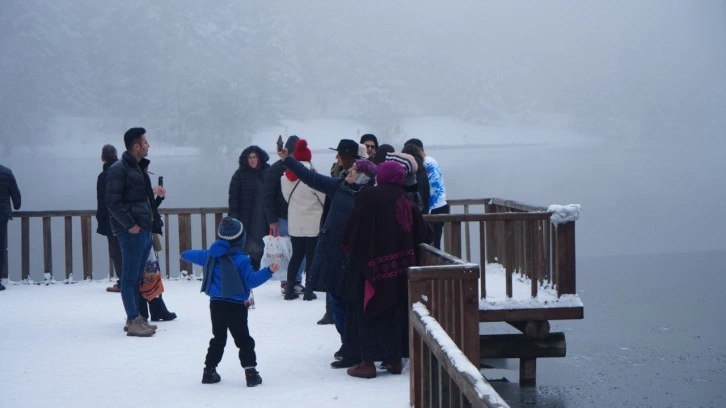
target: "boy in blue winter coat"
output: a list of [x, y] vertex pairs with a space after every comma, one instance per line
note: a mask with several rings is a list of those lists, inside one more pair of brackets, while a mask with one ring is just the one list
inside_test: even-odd
[[209, 384], [221, 381], [220, 375], [215, 370], [222, 358], [229, 330], [239, 351], [239, 358], [245, 373], [247, 387], [253, 387], [263, 382], [256, 368], [255, 340], [250, 335], [248, 325], [248, 310], [244, 302], [249, 298], [250, 290], [266, 282], [279, 267], [276, 263], [257, 271], [253, 269], [250, 258], [243, 250], [245, 243], [244, 227], [240, 221], [231, 217], [224, 217], [218, 229], [219, 239], [212, 244], [208, 250], [188, 250], [181, 253], [181, 258], [188, 262], [204, 266], [204, 273], [201, 291], [210, 296], [210, 309], [213, 337], [210, 341], [205, 360], [202, 383]]

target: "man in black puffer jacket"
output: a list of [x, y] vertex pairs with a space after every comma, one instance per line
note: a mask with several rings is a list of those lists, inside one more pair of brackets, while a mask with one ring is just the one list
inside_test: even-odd
[[132, 336], [148, 337], [154, 334], [156, 326], [149, 325], [140, 314], [139, 305], [139, 285], [143, 276], [143, 271], [152, 246], [152, 234], [154, 193], [164, 197], [166, 191], [160, 185], [152, 189], [148, 174], [140, 167], [139, 162], [148, 155], [149, 145], [143, 128], [131, 128], [124, 134], [124, 142], [127, 150], [123, 153], [121, 159], [109, 167], [107, 176], [106, 195], [106, 204], [109, 212], [112, 232], [119, 242], [122, 255], [121, 295], [127, 318], [126, 325], [127, 335]]
[[[12, 212], [10, 201], [12, 199], [13, 209], [18, 210], [21, 205], [21, 195], [17, 185], [15, 177], [10, 169], [0, 164], [0, 279], [4, 274], [5, 259], [7, 251], [7, 228], [8, 222], [12, 217]], [[0, 291], [6, 289], [0, 281]]]

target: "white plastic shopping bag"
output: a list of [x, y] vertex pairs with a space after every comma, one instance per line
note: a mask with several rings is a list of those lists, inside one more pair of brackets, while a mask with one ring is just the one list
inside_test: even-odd
[[271, 234], [263, 237], [264, 246], [264, 250], [261, 262], [261, 267], [266, 267], [273, 263], [277, 263], [279, 266], [279, 270], [273, 274], [271, 279], [278, 280], [283, 280], [286, 278], [288, 265], [292, 255], [292, 245], [289, 237], [285, 236], [279, 236], [275, 231], [274, 235], [271, 230]]

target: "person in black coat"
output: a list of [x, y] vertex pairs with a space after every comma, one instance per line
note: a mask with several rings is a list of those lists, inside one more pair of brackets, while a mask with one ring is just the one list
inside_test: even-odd
[[[8, 222], [12, 217], [12, 211], [10, 203], [11, 199], [14, 210], [18, 210], [21, 205], [21, 195], [15, 177], [10, 169], [0, 164], [0, 278], [5, 275], [4, 270], [5, 260], [5, 256], [7, 252], [7, 228]], [[5, 288], [0, 281], [0, 290], [4, 290]]]
[[265, 171], [269, 168], [269, 155], [258, 146], [253, 145], [245, 148], [239, 157], [239, 167], [232, 177], [229, 188], [229, 216], [238, 219], [243, 223], [247, 236], [245, 251], [250, 257], [255, 270], [259, 270], [264, 248], [263, 238], [268, 232], [269, 227], [265, 218], [263, 202], [263, 188]]
[[113, 234], [109, 218], [108, 210], [106, 204], [106, 188], [108, 168], [118, 160], [117, 151], [115, 147], [110, 144], [105, 144], [102, 149], [101, 159], [103, 163], [103, 169], [97, 178], [97, 206], [96, 217], [98, 226], [96, 232], [107, 237], [109, 256], [112, 262], [117, 278], [117, 282], [112, 286], [105, 289], [109, 292], [120, 292], [120, 279], [122, 274], [121, 257], [121, 249], [118, 240]]

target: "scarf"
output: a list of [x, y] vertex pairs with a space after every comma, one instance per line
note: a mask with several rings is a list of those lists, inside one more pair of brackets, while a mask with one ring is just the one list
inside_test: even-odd
[[246, 292], [247, 290], [240, 274], [232, 260], [231, 255], [243, 251], [243, 240], [237, 240], [231, 244], [224, 255], [217, 257], [209, 255], [206, 262], [204, 278], [203, 278], [201, 291], [208, 295], [212, 282], [212, 274], [217, 263], [219, 263], [220, 269], [220, 287], [222, 291], [222, 297], [230, 297], [234, 295]]

